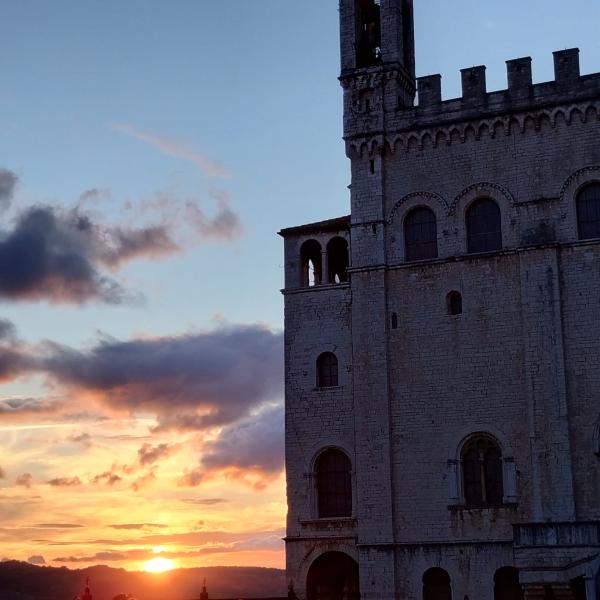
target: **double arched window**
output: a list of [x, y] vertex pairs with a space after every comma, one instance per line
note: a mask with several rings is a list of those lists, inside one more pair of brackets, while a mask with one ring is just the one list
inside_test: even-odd
[[330, 352], [325, 352], [318, 357], [316, 366], [317, 376], [317, 387], [320, 388], [338, 387], [338, 361], [336, 355]]
[[323, 253], [321, 244], [315, 239], [305, 240], [300, 249], [300, 287], [312, 287], [324, 284], [336, 284], [348, 282], [349, 252], [348, 242], [344, 237], [336, 236], [329, 240], [326, 247], [326, 254]]
[[583, 240], [587, 239], [600, 238], [600, 183], [591, 183], [583, 188], [579, 193], [576, 200], [578, 231], [579, 239]]
[[467, 508], [489, 508], [502, 506], [504, 493], [502, 452], [497, 442], [489, 436], [478, 435], [467, 442], [462, 448], [461, 457], [464, 499]]
[[426, 571], [423, 576], [423, 600], [452, 600], [451, 580], [449, 574], [443, 569], [435, 567]]
[[422, 207], [418, 207], [409, 212], [404, 221], [405, 256], [407, 261], [413, 261], [437, 258], [438, 254], [437, 237], [437, 223], [435, 214], [428, 208]]
[[335, 449], [330, 449], [321, 453], [317, 459], [315, 465], [317, 500], [319, 518], [337, 518], [350, 517], [352, 513], [352, 493], [351, 464], [349, 458], [342, 451]]
[[497, 204], [490, 198], [481, 198], [472, 203], [466, 213], [466, 223], [468, 246], [468, 253], [474, 253], [496, 251], [502, 249], [502, 238], [501, 213]]

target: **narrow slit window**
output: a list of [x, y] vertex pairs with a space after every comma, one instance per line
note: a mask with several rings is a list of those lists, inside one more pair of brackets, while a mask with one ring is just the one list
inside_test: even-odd
[[447, 306], [448, 314], [454, 316], [462, 314], [463, 311], [462, 296], [459, 292], [455, 291], [451, 291], [447, 296]]

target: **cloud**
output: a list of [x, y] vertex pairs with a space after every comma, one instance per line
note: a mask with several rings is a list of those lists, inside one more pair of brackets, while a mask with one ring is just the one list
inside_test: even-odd
[[95, 264], [95, 241], [90, 222], [73, 213], [62, 215], [47, 207], [36, 207], [28, 210], [20, 216], [13, 230], [5, 234], [0, 243], [0, 297], [12, 300], [26, 299], [31, 300], [45, 299], [57, 303], [82, 303], [93, 298], [112, 304], [122, 303], [126, 297], [125, 292], [118, 283], [99, 274]]
[[114, 469], [109, 471], [106, 471], [93, 477], [90, 483], [97, 484], [103, 483], [108, 486], [112, 486], [118, 482], [122, 481], [122, 477], [114, 473]]
[[81, 444], [83, 446], [87, 448], [91, 447], [92, 443], [92, 436], [88, 433], [82, 433], [76, 434], [69, 435], [67, 439], [69, 442]]
[[192, 202], [186, 203], [186, 215], [189, 222], [200, 237], [207, 240], [217, 240], [230, 241], [240, 236], [243, 232], [243, 228], [240, 217], [236, 213], [231, 210], [229, 203], [229, 197], [227, 193], [223, 191], [211, 190], [210, 195], [218, 201], [218, 209], [217, 214], [213, 217], [209, 217], [202, 209]]
[[104, 233], [110, 239], [105, 248], [99, 255], [100, 261], [111, 268], [117, 268], [123, 263], [139, 257], [151, 258], [155, 259], [170, 255], [178, 251], [179, 247], [171, 238], [165, 226], [155, 226], [137, 229], [125, 229], [118, 227], [114, 227]]
[[228, 502], [228, 500], [224, 498], [209, 498], [205, 499], [193, 498], [185, 498], [179, 500], [184, 503], [197, 505], [202, 506], [211, 506], [223, 503]]
[[[39, 414], [41, 413], [46, 414], [55, 412], [63, 405], [60, 401], [50, 398], [6, 398], [0, 400], [0, 416], [25, 416]], [[4, 373], [7, 379], [9, 378], [6, 372], [6, 368], [2, 361], [3, 357], [0, 349], [0, 374]], [[16, 368], [10, 372], [10, 375], [16, 376], [22, 372], [22, 368]]]
[[72, 487], [82, 485], [82, 482], [79, 477], [75, 476], [76, 477], [64, 477], [51, 479], [46, 482], [49, 485], [53, 487]]
[[144, 443], [138, 450], [138, 458], [140, 465], [145, 466], [151, 465], [155, 463], [159, 460], [167, 457], [174, 453], [178, 448], [178, 446], [170, 445], [165, 443], [154, 446], [148, 443]]
[[43, 556], [39, 555], [33, 555], [27, 559], [27, 562], [34, 565], [44, 565], [47, 563], [46, 562]]
[[33, 483], [33, 478], [31, 474], [29, 473], [24, 473], [16, 478], [15, 483], [18, 487], [19, 486], [27, 488], [30, 488]]
[[33, 525], [34, 528], [47, 529], [78, 529], [84, 527], [80, 524], [62, 523], [41, 523]]
[[134, 523], [132, 524], [117, 524], [109, 525], [109, 527], [118, 530], [133, 530], [152, 529], [157, 528], [159, 529], [168, 527], [169, 526], [164, 524], [148, 523]]
[[17, 336], [16, 333], [16, 328], [14, 324], [10, 321], [6, 319], [0, 319], [0, 340], [15, 341]]
[[6, 479], [6, 472], [1, 466], [0, 469], [0, 479]]
[[0, 210], [6, 210], [10, 206], [16, 186], [18, 182], [18, 178], [15, 173], [9, 170], [0, 168]]
[[64, 346], [48, 343], [39, 365], [54, 381], [75, 391], [91, 393], [109, 407], [134, 413], [142, 411], [156, 413], [158, 420], [158, 430], [200, 429], [229, 424], [238, 420], [266, 402], [281, 398], [283, 392], [282, 335], [259, 325], [222, 326], [210, 332], [123, 342], [111, 339], [103, 340], [88, 351], [78, 351]]
[[156, 475], [154, 470], [150, 470], [150, 471], [140, 476], [131, 484], [131, 488], [136, 492], [137, 492], [146, 487], [157, 479]]
[[118, 132], [123, 133], [148, 144], [159, 150], [163, 154], [188, 161], [193, 163], [206, 175], [212, 177], [227, 178], [231, 176], [229, 172], [222, 166], [216, 162], [195, 150], [185, 143], [173, 138], [145, 131], [139, 130], [129, 124], [121, 123], [116, 123], [111, 126], [112, 130]]
[[196, 487], [205, 480], [217, 475], [221, 475], [248, 485], [259, 491], [266, 488], [268, 484], [279, 477], [284, 467], [284, 447], [283, 406], [277, 405], [263, 410], [258, 414], [223, 428], [217, 439], [205, 445], [200, 466], [184, 472], [178, 482], [181, 487]]

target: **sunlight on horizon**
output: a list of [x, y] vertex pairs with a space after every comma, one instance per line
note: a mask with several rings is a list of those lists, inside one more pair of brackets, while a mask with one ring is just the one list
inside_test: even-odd
[[151, 573], [162, 573], [173, 570], [176, 566], [173, 560], [158, 556], [144, 563], [144, 571]]

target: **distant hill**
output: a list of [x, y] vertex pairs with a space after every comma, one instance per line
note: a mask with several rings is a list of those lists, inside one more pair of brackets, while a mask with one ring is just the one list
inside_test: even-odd
[[16, 561], [0, 562], [0, 600], [71, 600], [77, 595], [82, 593], [86, 578], [90, 578], [94, 600], [112, 600], [117, 594], [124, 593], [130, 594], [138, 600], [188, 600], [199, 596], [203, 579], [206, 578], [210, 598], [254, 598], [274, 596], [285, 596], [287, 592], [284, 570], [252, 567], [215, 567], [180, 569], [161, 574], [134, 572], [103, 566], [96, 566], [78, 570], [33, 565]]

